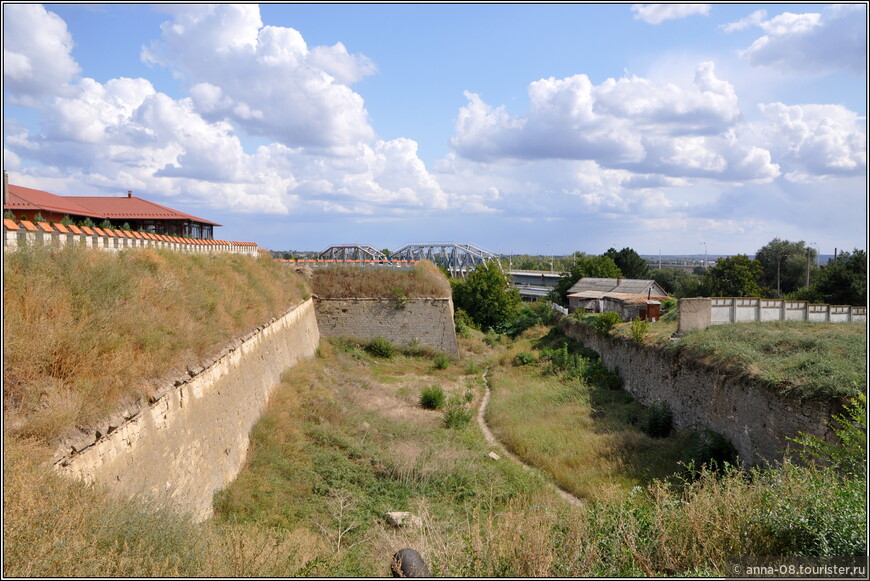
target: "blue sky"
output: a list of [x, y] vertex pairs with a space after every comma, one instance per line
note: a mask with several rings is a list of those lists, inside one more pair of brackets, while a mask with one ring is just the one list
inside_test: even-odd
[[126, 191], [222, 223], [218, 237], [256, 242], [267, 249], [321, 250], [332, 244], [358, 243], [394, 249], [411, 242], [451, 241], [471, 243], [499, 253], [599, 253], [628, 246], [643, 254], [752, 254], [774, 237], [811, 243], [826, 255], [837, 249], [867, 248], [866, 4], [277, 4], [245, 5], [11, 4], [4, 4], [4, 166], [12, 183], [69, 195], [124, 195]]

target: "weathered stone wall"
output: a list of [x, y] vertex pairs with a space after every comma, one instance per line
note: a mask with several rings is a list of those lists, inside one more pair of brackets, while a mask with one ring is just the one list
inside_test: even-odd
[[394, 299], [330, 299], [316, 298], [316, 313], [319, 330], [326, 337], [355, 337], [368, 340], [381, 336], [400, 346], [427, 346], [444, 352], [454, 357], [459, 356], [453, 316], [452, 298], [424, 298], [406, 299], [398, 302]]
[[96, 441], [75, 444], [72, 454], [69, 447], [55, 460], [58, 470], [86, 481], [105, 484], [110, 490], [126, 497], [145, 495], [168, 501], [202, 521], [211, 515], [213, 493], [224, 487], [236, 477], [245, 462], [249, 432], [264, 410], [272, 390], [279, 383], [282, 372], [299, 360], [313, 356], [319, 342], [319, 334], [312, 300], [308, 300], [285, 315], [264, 326], [229, 348], [210, 365], [190, 371], [188, 381], [166, 388], [150, 403], [128, 409], [96, 434]]
[[623, 388], [644, 404], [666, 403], [673, 412], [675, 425], [679, 428], [691, 426], [713, 430], [729, 438], [746, 464], [782, 459], [784, 449], [792, 446], [788, 439], [797, 436], [798, 432], [813, 434], [833, 442], [833, 434], [827, 424], [832, 414], [843, 412], [842, 402], [829, 400], [799, 401], [779, 395], [749, 378], [728, 375], [702, 363], [658, 347], [645, 346], [625, 338], [597, 335], [591, 327], [563, 318], [559, 326], [567, 336], [598, 352], [604, 365], [611, 371], [617, 370], [623, 381]]

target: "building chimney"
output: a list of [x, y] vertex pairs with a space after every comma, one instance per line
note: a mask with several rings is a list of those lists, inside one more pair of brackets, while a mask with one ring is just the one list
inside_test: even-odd
[[616, 285], [619, 286], [620, 286], [621, 282], [621, 278], [617, 278], [617, 282]]
[[132, 190], [128, 190], [127, 195], [128, 198], [131, 198], [132, 196]]

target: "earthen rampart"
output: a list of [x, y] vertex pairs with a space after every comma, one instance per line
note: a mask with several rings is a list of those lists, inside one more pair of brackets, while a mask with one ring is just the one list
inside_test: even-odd
[[136, 404], [76, 442], [70, 442], [59, 452], [55, 465], [59, 471], [86, 481], [103, 484], [111, 491], [125, 497], [144, 496], [166, 501], [198, 520], [211, 516], [213, 494], [235, 478], [244, 464], [250, 430], [263, 412], [271, 392], [279, 383], [281, 374], [300, 360], [313, 356], [319, 342], [319, 334], [312, 300], [307, 300], [284, 315], [259, 328], [227, 349], [213, 361], [204, 366], [189, 370], [187, 377], [170, 383], [149, 401]]

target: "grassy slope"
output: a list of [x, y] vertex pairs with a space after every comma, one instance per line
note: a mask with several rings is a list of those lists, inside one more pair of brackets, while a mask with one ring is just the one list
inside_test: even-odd
[[712, 365], [755, 376], [781, 393], [800, 398], [831, 398], [852, 397], [867, 390], [866, 375], [867, 340], [866, 324], [848, 323], [771, 322], [712, 326], [702, 332], [691, 333], [680, 341], [675, 347], [690, 355], [706, 361]]
[[378, 298], [444, 298], [452, 296], [448, 280], [434, 264], [428, 261], [420, 261], [412, 270], [382, 267], [338, 266], [312, 269], [312, 287], [316, 295], [326, 298], [353, 298], [357, 297]]
[[75, 425], [86, 425], [114, 410], [124, 399], [148, 392], [149, 384], [174, 370], [216, 354], [222, 344], [285, 311], [309, 293], [302, 280], [274, 261], [237, 255], [193, 255], [146, 249], [112, 253], [68, 246], [57, 252], [44, 248], [29, 248], [4, 255], [3, 329], [4, 341], [4, 418], [8, 433], [34, 437], [47, 444]]
[[[867, 329], [864, 323], [826, 323], [793, 321], [720, 325], [712, 326], [705, 330], [693, 332], [673, 343], [669, 339], [676, 330], [676, 323], [663, 321], [650, 324], [644, 343], [661, 344], [716, 367], [738, 375], [752, 375], [777, 392], [800, 399], [811, 398], [848, 398], [867, 391]], [[617, 324], [612, 333], [617, 336], [630, 338], [631, 323]]]

